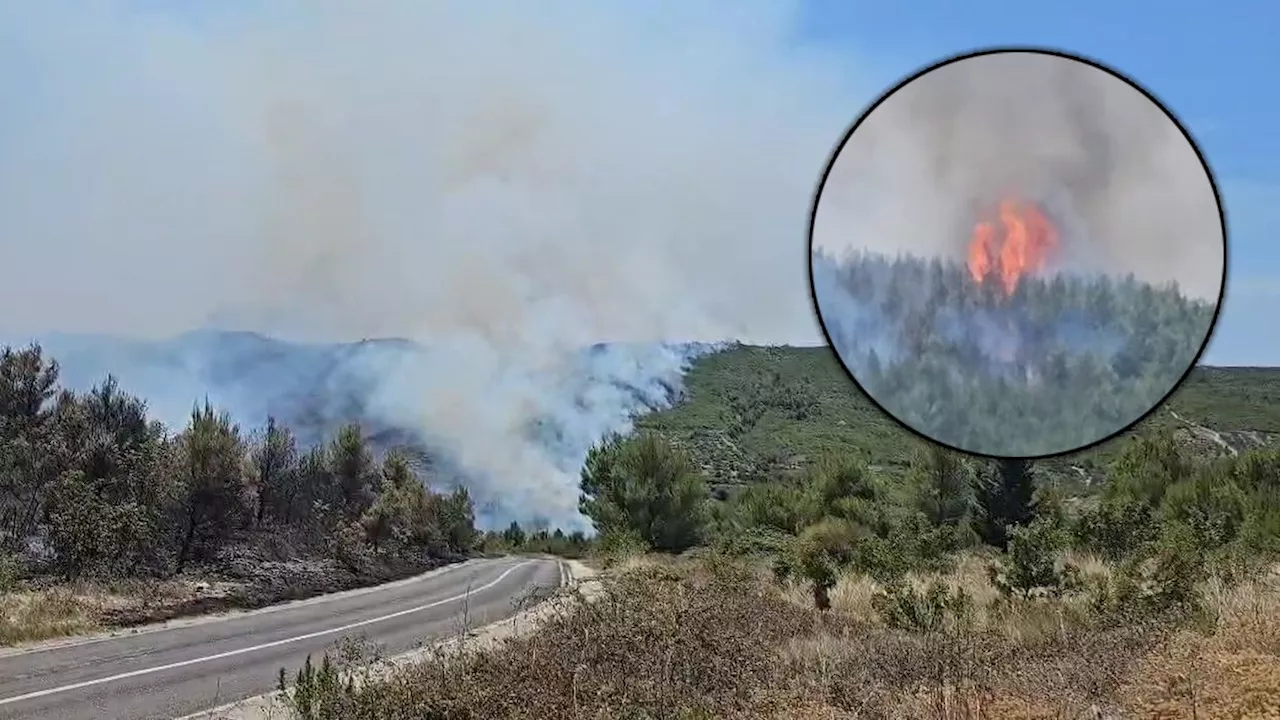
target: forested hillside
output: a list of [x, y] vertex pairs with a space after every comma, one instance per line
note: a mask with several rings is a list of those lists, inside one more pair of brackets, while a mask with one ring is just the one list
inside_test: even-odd
[[[715, 484], [733, 484], [768, 479], [778, 472], [793, 472], [827, 452], [854, 452], [892, 476], [904, 471], [915, 450], [924, 445], [875, 408], [850, 382], [830, 349], [739, 346], [698, 360], [685, 378], [685, 401], [670, 409], [641, 417], [639, 426], [657, 431], [689, 448], [695, 461]], [[1280, 368], [1224, 368], [1198, 367], [1173, 397], [1138, 428], [1175, 430], [1181, 442], [1193, 445], [1204, 453], [1228, 453], [1265, 444], [1280, 435]], [[1101, 479], [1104, 466], [1121, 444], [1110, 442], [1091, 450], [1040, 462], [1046, 476], [1067, 483]]]
[[814, 257], [815, 291], [822, 318], [841, 357], [867, 392], [898, 418], [927, 435], [954, 447], [995, 455], [1045, 455], [1085, 446], [1109, 435], [1144, 414], [1170, 390], [1195, 359], [1212, 324], [1215, 305], [1188, 299], [1175, 287], [1154, 287], [1129, 277], [1057, 275], [1046, 277], [1024, 276], [1015, 284], [975, 281], [972, 269], [962, 264], [904, 256], [853, 255], [841, 262], [819, 253]]

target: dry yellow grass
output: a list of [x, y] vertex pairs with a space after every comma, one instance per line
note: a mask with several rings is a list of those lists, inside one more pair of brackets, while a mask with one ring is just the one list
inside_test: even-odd
[[97, 628], [97, 600], [92, 596], [87, 596], [70, 588], [56, 588], [47, 590], [0, 592], [0, 646], [39, 641], [57, 637], [91, 632]]
[[[391, 681], [353, 695], [335, 693], [321, 717], [364, 718], [770, 718], [776, 720], [1035, 718], [1280, 718], [1280, 588], [1275, 579], [1230, 588], [1214, 584], [1206, 589], [1216, 623], [1212, 633], [1142, 626], [1110, 627], [1068, 609], [1079, 600], [1007, 602], [990, 585], [982, 558], [965, 558], [947, 575], [912, 577], [920, 587], [935, 579], [966, 589], [976, 603], [975, 625], [967, 629], [924, 634], [886, 628], [873, 611], [874, 584], [862, 577], [844, 577], [832, 594], [833, 612], [816, 613], [804, 588], [772, 586], [760, 572], [699, 560], [635, 558], [614, 567], [604, 598], [559, 617], [532, 636], [514, 640], [457, 663], [432, 662], [405, 671]], [[1085, 573], [1105, 574], [1110, 570], [1095, 558], [1070, 558]]]
[[9, 646], [95, 632], [111, 625], [105, 619], [116, 616], [123, 611], [135, 610], [181, 600], [194, 594], [196, 584], [182, 581], [128, 580], [96, 582], [84, 580], [38, 589], [16, 589], [0, 593], [0, 647]]
[[[950, 590], [963, 590], [974, 602], [973, 622], [975, 629], [1000, 633], [1012, 640], [1029, 639], [1059, 632], [1066, 618], [1084, 613], [1084, 599], [1070, 598], [1060, 603], [1032, 603], [1014, 604], [1002, 603], [1000, 594], [991, 582], [988, 570], [990, 558], [978, 555], [962, 555], [949, 573], [911, 573], [905, 579], [920, 592], [932, 583], [939, 582]], [[881, 588], [874, 580], [864, 575], [849, 573], [842, 576], [830, 594], [833, 612], [871, 624], [879, 624], [880, 619], [873, 605], [873, 599]], [[1073, 552], [1064, 555], [1062, 562], [1073, 564], [1084, 578], [1109, 577], [1112, 568], [1096, 557]], [[792, 583], [787, 586], [786, 595], [792, 602], [806, 606], [812, 602], [810, 590], [801, 584]]]
[[1146, 657], [1122, 691], [1126, 707], [1139, 716], [1164, 719], [1241, 718], [1280, 718], [1280, 577], [1273, 576], [1231, 588], [1212, 583], [1206, 592], [1216, 624], [1211, 634], [1186, 631], [1179, 632], [1167, 644]]
[[[1142, 633], [1150, 649], [1125, 659], [1133, 664], [1110, 698], [1077, 696], [1061, 686], [1038, 699], [979, 689], [962, 679], [898, 695], [896, 717], [1074, 717], [1106, 712], [1104, 705], [1119, 717], [1184, 718], [1280, 718], [1280, 573], [1235, 587], [1211, 580], [1204, 589], [1214, 627], [1180, 630], [1166, 639], [1153, 629]], [[949, 574], [913, 574], [909, 579], [918, 589], [937, 579], [951, 588], [962, 588], [975, 600], [974, 633], [986, 633], [1028, 648], [1053, 638], [1066, 649], [1062, 636], [1066, 619], [1083, 613], [1083, 600], [1073, 598], [1057, 603], [1004, 603], [988, 579], [985, 559], [965, 556]], [[848, 638], [824, 636], [790, 644], [786, 652], [793, 667], [798, 661], [827, 684], [838, 669], [869, 650], [852, 644]], [[872, 603], [878, 586], [866, 576], [846, 575], [832, 592], [833, 611], [872, 627], [881, 625]], [[1109, 576], [1111, 567], [1096, 558], [1076, 554], [1065, 557], [1086, 576]], [[787, 589], [788, 598], [799, 605], [811, 602], [807, 590], [794, 586]], [[1117, 656], [1080, 657], [1081, 664], [1119, 659], [1124, 649]], [[1038, 662], [1029, 651], [1023, 658], [1028, 669]]]

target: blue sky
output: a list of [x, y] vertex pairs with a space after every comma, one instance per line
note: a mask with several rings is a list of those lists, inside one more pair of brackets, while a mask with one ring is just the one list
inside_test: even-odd
[[1280, 69], [1280, 46], [1273, 29], [1280, 25], [1280, 5], [1229, 0], [1213, 3], [1172, 0], [1162, 3], [1119, 3], [1096, 0], [1017, 2], [1002, 0], [920, 0], [899, 3], [838, 0], [810, 0], [804, 24], [805, 38], [847, 46], [864, 65], [874, 68], [883, 86], [941, 57], [988, 45], [1046, 45], [1091, 56], [1136, 79], [1162, 100], [1193, 134], [1214, 171], [1228, 213], [1229, 233], [1227, 295], [1215, 336], [1201, 361], [1216, 365], [1280, 365], [1280, 333], [1272, 329], [1276, 312], [1280, 309], [1280, 200], [1280, 96], [1273, 92]]

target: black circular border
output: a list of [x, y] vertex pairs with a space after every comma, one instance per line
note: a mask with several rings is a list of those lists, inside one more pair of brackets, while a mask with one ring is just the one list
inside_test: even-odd
[[[814, 313], [828, 347], [849, 379], [878, 410], [900, 427], [922, 440], [968, 456], [996, 460], [1040, 460], [1065, 456], [1090, 450], [1117, 438], [1145, 420], [1166, 404], [1194, 371], [1215, 333], [1226, 298], [1229, 255], [1229, 238], [1226, 211], [1216, 178], [1208, 161], [1197, 142], [1180, 119], [1160, 99], [1131, 77], [1091, 57], [1054, 48], [1029, 46], [994, 46], [948, 56], [913, 72], [879, 95], [855, 120], [837, 143], [830, 154], [814, 191], [807, 231], [809, 292]], [[1209, 181], [1218, 210], [1222, 233], [1223, 253], [1222, 274], [1218, 296], [1212, 320], [1199, 349], [1183, 373], [1160, 400], [1138, 417], [1109, 435], [1077, 448], [1039, 455], [996, 455], [972, 451], [944, 443], [912, 427], [888, 410], [865, 389], [840, 355], [827, 328], [817, 297], [813, 269], [813, 236], [817, 213], [824, 189], [833, 167], [845, 146], [859, 127], [882, 103], [916, 79], [950, 64], [972, 58], [1007, 53], [1030, 53], [1051, 56], [1083, 63], [1123, 81], [1157, 106], [1174, 124], [1190, 145], [1200, 162]]]

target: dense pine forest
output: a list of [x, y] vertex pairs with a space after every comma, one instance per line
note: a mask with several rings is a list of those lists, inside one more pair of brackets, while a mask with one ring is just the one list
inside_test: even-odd
[[1001, 283], [976, 283], [968, 267], [943, 260], [856, 254], [839, 261], [818, 251], [813, 257], [815, 294], [822, 319], [843, 362], [873, 399], [910, 427], [948, 445], [984, 455], [1039, 456], [1071, 451], [1114, 434], [1148, 412], [1172, 389], [1194, 361], [1212, 325], [1215, 305], [1186, 298], [1176, 286], [1156, 287], [1129, 277], [1061, 275], [1022, 278], [1011, 290]]

